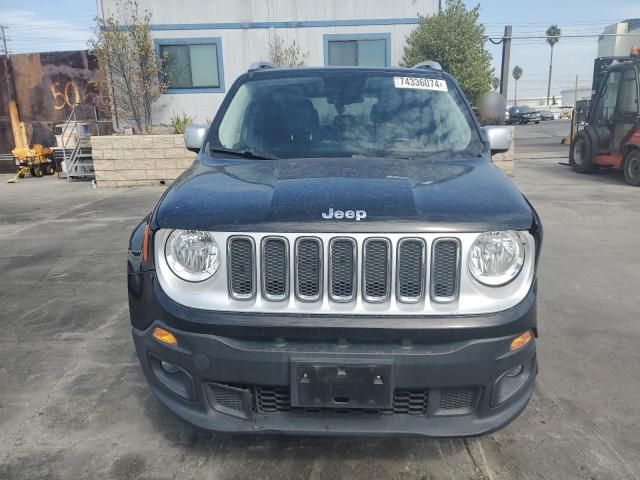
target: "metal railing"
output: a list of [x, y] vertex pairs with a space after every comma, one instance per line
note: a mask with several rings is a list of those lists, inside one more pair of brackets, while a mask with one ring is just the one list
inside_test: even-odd
[[63, 157], [63, 161], [65, 165], [67, 176], [67, 180], [70, 181], [70, 172], [69, 165], [71, 157], [77, 152], [77, 147], [80, 141], [77, 141], [72, 152], [70, 157], [67, 156], [67, 148], [71, 135], [67, 135], [70, 125], [73, 120], [73, 128], [77, 129], [77, 122], [76, 107], [81, 103], [75, 103], [72, 105], [72, 109], [65, 123], [65, 126], [61, 134], [61, 138]]
[[[77, 113], [78, 107], [84, 114], [84, 109], [82, 103], [74, 103], [61, 133], [61, 143], [62, 155], [66, 171], [67, 180], [70, 181], [72, 177], [93, 177], [94, 175], [87, 170], [87, 164], [82, 164], [82, 161], [89, 161], [89, 154], [83, 152], [83, 148], [90, 148], [84, 137], [79, 130], [78, 125], [79, 119]], [[99, 120], [96, 100], [104, 98], [96, 96], [93, 102], [93, 113], [94, 119], [84, 119], [80, 120], [83, 123], [95, 125], [96, 134], [101, 135], [100, 123], [111, 124], [111, 120]], [[70, 143], [75, 128], [76, 134], [76, 142], [71, 148]]]

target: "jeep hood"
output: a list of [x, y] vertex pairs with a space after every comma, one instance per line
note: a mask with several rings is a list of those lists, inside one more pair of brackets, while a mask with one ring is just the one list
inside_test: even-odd
[[[508, 229], [527, 230], [531, 227], [533, 218], [530, 206], [512, 182], [485, 158], [452, 161], [378, 158], [349, 158], [258, 160], [206, 158], [197, 162], [178, 179], [161, 200], [155, 212], [154, 227], [227, 231], [306, 232], [471, 232]], [[322, 218], [330, 210], [365, 210], [367, 217], [358, 221], [354, 218], [330, 219]]]

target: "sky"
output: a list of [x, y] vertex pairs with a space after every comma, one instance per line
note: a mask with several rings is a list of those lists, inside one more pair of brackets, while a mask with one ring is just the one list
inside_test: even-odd
[[[513, 25], [513, 36], [524, 35], [543, 35], [548, 26], [555, 23], [562, 29], [562, 33], [578, 33], [597, 34], [602, 32], [605, 26], [627, 18], [640, 17], [640, 0], [538, 0], [531, 2], [520, 0], [483, 0], [481, 4], [480, 15], [489, 36], [501, 38], [506, 24]], [[96, 12], [96, 0], [0, 0], [0, 24], [7, 26], [8, 49], [12, 53], [60, 50], [85, 49], [92, 34]], [[552, 94], [559, 95], [561, 90], [573, 87], [577, 73], [580, 86], [590, 86], [593, 64], [597, 49], [597, 37], [589, 38], [564, 38], [555, 46], [552, 85]], [[550, 48], [543, 39], [513, 39], [511, 51], [511, 68], [515, 65], [520, 65], [524, 72], [518, 84], [518, 97], [545, 96], [546, 90]], [[500, 71], [501, 47], [487, 42], [487, 48], [493, 56], [493, 66], [498, 76]], [[509, 88], [509, 99], [513, 98], [514, 81], [510, 77]], [[478, 0], [464, 0], [470, 8], [477, 4]]]
[[[601, 34], [605, 26], [630, 18], [640, 17], [640, 0], [537, 0], [533, 2], [518, 0], [486, 0], [482, 1], [464, 0], [467, 6], [472, 7], [480, 3], [480, 20], [485, 25], [487, 36], [502, 38], [505, 25], [513, 25], [513, 37], [543, 35], [550, 24], [558, 24], [563, 34]], [[590, 38], [561, 38], [554, 48], [553, 70], [551, 94], [559, 95], [561, 90], [574, 88], [576, 74], [580, 86], [590, 87], [593, 73], [593, 61], [597, 54], [597, 37]], [[518, 82], [518, 97], [546, 96], [550, 52], [550, 48], [544, 39], [514, 39], [511, 46], [510, 67], [518, 65], [523, 69], [523, 76]], [[500, 73], [502, 47], [493, 45], [489, 41], [486, 46], [493, 57], [493, 66], [498, 77]], [[508, 98], [512, 99], [514, 95], [514, 79], [510, 77]]]

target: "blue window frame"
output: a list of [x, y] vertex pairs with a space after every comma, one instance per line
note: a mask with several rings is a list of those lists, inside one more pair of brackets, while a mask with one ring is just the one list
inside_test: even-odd
[[391, 33], [372, 33], [368, 34], [324, 34], [324, 62], [326, 66], [354, 66], [387, 67], [391, 65]]
[[157, 54], [165, 60], [167, 73], [164, 80], [168, 83], [168, 88], [165, 93], [221, 93], [225, 91], [222, 49], [221, 37], [209, 37], [205, 38], [182, 38], [154, 39]]

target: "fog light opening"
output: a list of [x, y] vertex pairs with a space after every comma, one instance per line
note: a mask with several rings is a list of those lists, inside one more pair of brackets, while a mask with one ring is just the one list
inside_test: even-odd
[[492, 394], [491, 407], [495, 407], [506, 402], [515, 396], [525, 388], [525, 386], [531, 382], [532, 375], [535, 371], [535, 355], [523, 363], [506, 371], [496, 380]]
[[172, 374], [176, 373], [180, 371], [179, 368], [174, 365], [170, 363], [165, 361], [161, 361], [161, 366], [164, 371], [170, 374]]
[[172, 346], [177, 346], [177, 340], [175, 336], [170, 332], [164, 329], [159, 327], [154, 327], [152, 334], [153, 338], [161, 343]]
[[530, 330], [528, 330], [514, 339], [510, 345], [510, 351], [514, 351], [523, 347], [529, 343], [533, 338], [532, 334]]
[[160, 384], [171, 392], [186, 400], [193, 401], [195, 398], [195, 389], [193, 381], [190, 375], [184, 369], [166, 361], [160, 359], [154, 355], [149, 354], [149, 365], [155, 378]]
[[522, 373], [524, 368], [525, 367], [521, 364], [506, 372], [506, 376], [511, 378], [516, 377]]

